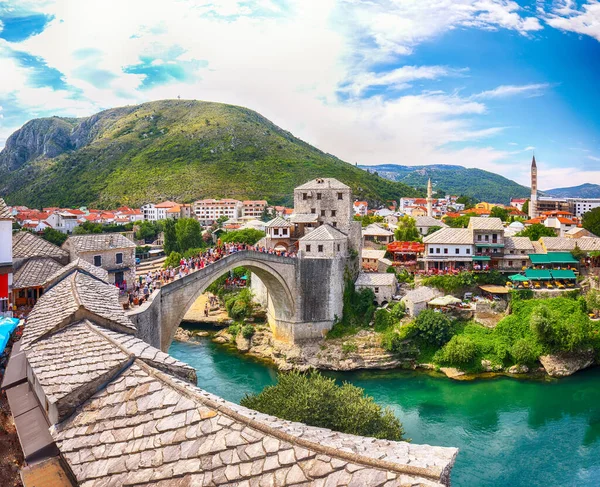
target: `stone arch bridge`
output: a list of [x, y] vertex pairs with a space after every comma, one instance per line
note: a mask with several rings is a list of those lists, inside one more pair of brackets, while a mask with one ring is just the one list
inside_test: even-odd
[[138, 336], [150, 344], [165, 351], [169, 348], [176, 330], [187, 311], [201, 294], [218, 278], [236, 267], [245, 266], [263, 283], [267, 293], [266, 299], [269, 323], [276, 339], [289, 342], [308, 340], [322, 337], [332, 326], [336, 316], [341, 316], [344, 272], [347, 262], [345, 258], [325, 259], [293, 258], [252, 251], [240, 251], [231, 254], [206, 267], [165, 285], [153, 293], [152, 299], [139, 308], [127, 313], [130, 319], [137, 325]]

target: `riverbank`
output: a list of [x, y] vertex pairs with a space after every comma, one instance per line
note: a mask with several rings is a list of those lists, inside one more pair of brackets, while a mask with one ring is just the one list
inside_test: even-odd
[[341, 372], [359, 370], [383, 370], [394, 369], [419, 370], [444, 375], [453, 380], [465, 381], [479, 379], [487, 379], [503, 376], [525, 379], [555, 378], [566, 377], [596, 364], [593, 351], [588, 351], [540, 357], [540, 364], [535, 367], [516, 365], [504, 368], [492, 364], [488, 361], [482, 361], [480, 372], [467, 372], [454, 367], [443, 367], [430, 363], [419, 363], [416, 359], [416, 352], [408, 347], [406, 353], [399, 355], [385, 350], [381, 345], [381, 339], [378, 333], [367, 330], [362, 330], [354, 336], [334, 339], [326, 339], [304, 343], [300, 346], [275, 341], [268, 326], [259, 325], [251, 338], [244, 338], [240, 333], [234, 338], [227, 328], [217, 332], [179, 329], [175, 337], [176, 340], [186, 342], [210, 336], [215, 343], [226, 345], [238, 352], [268, 362], [281, 371], [315, 369]]

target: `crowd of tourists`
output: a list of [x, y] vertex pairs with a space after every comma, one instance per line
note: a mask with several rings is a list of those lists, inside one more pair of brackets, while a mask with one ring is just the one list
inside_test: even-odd
[[[191, 257], [181, 259], [177, 268], [172, 267], [148, 272], [145, 276], [140, 275], [136, 281], [133, 289], [128, 292], [128, 306], [139, 306], [149, 299], [153, 292], [165, 284], [185, 276], [193, 272], [204, 268], [217, 261], [234, 253], [242, 251], [251, 251], [292, 258], [296, 257], [296, 252], [291, 252], [283, 251], [241, 243], [227, 243], [223, 244], [219, 243], [216, 247], [206, 249], [203, 252]], [[235, 284], [242, 287], [241, 278]]]

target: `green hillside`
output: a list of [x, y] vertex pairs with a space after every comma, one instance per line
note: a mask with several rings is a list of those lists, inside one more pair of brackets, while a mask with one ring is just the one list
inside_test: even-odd
[[472, 197], [480, 201], [486, 201], [496, 203], [509, 204], [511, 198], [520, 198], [529, 197], [530, 189], [500, 175], [479, 169], [452, 165], [407, 166], [387, 164], [374, 166], [359, 166], [369, 171], [375, 172], [380, 176], [406, 184], [412, 187], [425, 188], [430, 177], [438, 195], [444, 194], [462, 195]]
[[322, 152], [281, 129], [254, 111], [245, 108], [217, 103], [183, 100], [163, 100], [140, 105], [110, 109], [84, 119], [64, 119], [56, 117], [31, 121], [10, 137], [0, 155], [0, 192], [10, 204], [22, 204], [34, 207], [55, 205], [60, 206], [90, 205], [107, 208], [123, 204], [139, 205], [145, 202], [171, 199], [186, 202], [205, 197], [264, 198], [274, 204], [291, 204], [293, 188], [315, 177], [335, 177], [353, 188], [356, 197], [377, 204], [406, 195], [422, 195], [420, 191], [366, 172], [331, 155]]

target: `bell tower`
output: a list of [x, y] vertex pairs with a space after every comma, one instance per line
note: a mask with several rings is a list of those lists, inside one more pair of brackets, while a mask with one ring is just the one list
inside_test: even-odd
[[537, 167], [535, 157], [535, 155], [533, 155], [531, 166], [531, 193], [529, 205], [529, 217], [534, 218], [538, 216], [537, 213]]

